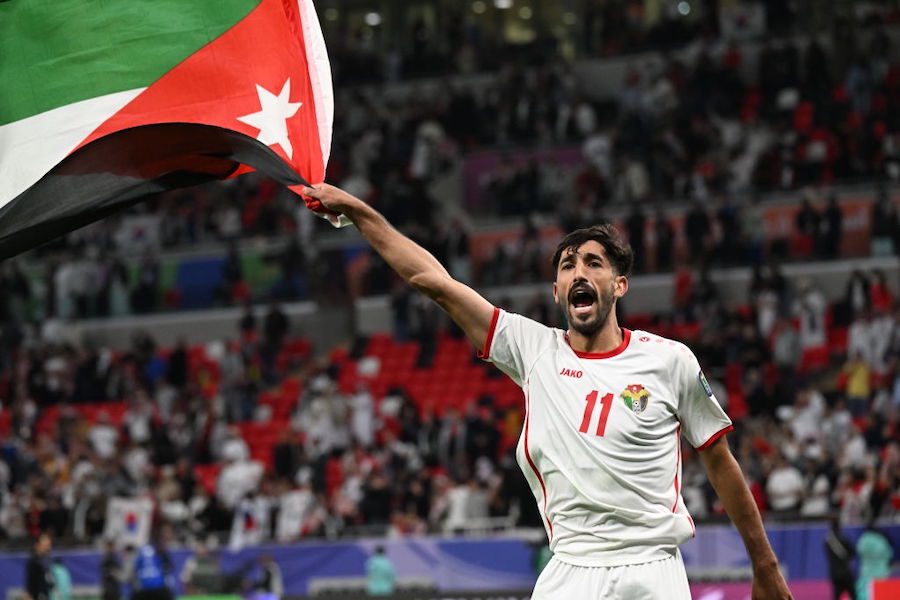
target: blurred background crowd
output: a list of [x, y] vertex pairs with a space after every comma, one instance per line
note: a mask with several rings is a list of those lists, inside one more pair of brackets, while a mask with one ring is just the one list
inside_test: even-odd
[[[370, 202], [437, 256], [458, 277], [487, 290], [498, 305], [550, 324], [561, 321], [547, 294], [524, 301], [515, 286], [548, 280], [546, 234], [604, 220], [614, 220], [636, 251], [636, 276], [652, 273], [672, 284], [664, 309], [624, 311], [624, 326], [684, 340], [694, 350], [736, 426], [730, 440], [760, 509], [768, 519], [819, 519], [837, 513], [845, 524], [900, 517], [900, 317], [896, 266], [852, 272], [845, 289], [825, 289], [810, 276], [786, 274], [786, 264], [896, 255], [900, 240], [894, 185], [900, 177], [900, 69], [893, 3], [733, 2], [487, 2], [382, 3], [318, 2], [336, 77], [335, 135], [328, 179]], [[318, 536], [451, 534], [543, 525], [513, 456], [523, 417], [516, 387], [476, 359], [456, 329], [406, 289], [348, 231], [332, 231], [274, 183], [254, 175], [221, 184], [163, 195], [0, 266], [0, 538], [14, 546], [49, 531], [57, 544], [85, 544], [107, 533], [110, 497], [150, 499], [154, 523], [167, 523], [178, 540], [206, 540], [210, 531], [235, 544]], [[343, 344], [325, 344], [295, 324], [283, 304], [306, 299], [352, 311], [354, 300], [387, 295], [392, 332], [354, 331]], [[196, 339], [189, 327], [175, 344], [160, 343], [145, 319], [156, 313], [240, 307], [216, 340]], [[694, 451], [685, 446], [683, 496], [699, 522], [725, 517]], [[83, 334], [93, 321], [137, 315], [130, 344], [103, 343]], [[751, 269], [748, 297], [730, 302], [719, 274], [734, 267]], [[859, 185], [872, 200], [852, 223], [842, 191]], [[772, 234], [764, 213], [770, 205], [787, 206], [790, 217]], [[475, 238], [498, 232], [508, 241], [476, 250]], [[862, 229], [866, 240], [851, 251], [845, 232]]]

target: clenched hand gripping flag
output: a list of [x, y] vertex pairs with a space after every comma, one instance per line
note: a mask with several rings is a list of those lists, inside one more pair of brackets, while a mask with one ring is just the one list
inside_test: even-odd
[[0, 0], [0, 258], [11, 256], [134, 203], [151, 193], [229, 177], [254, 168], [288, 186], [322, 182], [330, 150], [333, 110], [332, 75], [313, 0]]

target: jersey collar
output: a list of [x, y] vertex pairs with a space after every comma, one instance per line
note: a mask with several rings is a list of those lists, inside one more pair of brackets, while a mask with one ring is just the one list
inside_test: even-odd
[[578, 351], [571, 347], [567, 333], [563, 334], [567, 343], [575, 354], [580, 358], [587, 359], [605, 359], [614, 357], [624, 352], [630, 343], [631, 333], [630, 329], [622, 328], [623, 340], [619, 346], [612, 350], [605, 352], [584, 352]]

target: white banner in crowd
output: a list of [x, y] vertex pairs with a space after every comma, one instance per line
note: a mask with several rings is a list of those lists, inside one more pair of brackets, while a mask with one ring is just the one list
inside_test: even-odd
[[309, 490], [296, 490], [283, 494], [280, 499], [280, 508], [277, 519], [276, 535], [279, 542], [294, 541], [302, 536], [304, 523], [312, 516], [316, 503], [315, 498]]
[[149, 542], [151, 530], [154, 503], [150, 498], [125, 498], [115, 497], [108, 500], [107, 514], [104, 538], [114, 540], [119, 548], [130, 546], [139, 547]]
[[235, 510], [229, 546], [231, 550], [236, 551], [246, 546], [259, 544], [268, 539], [270, 524], [269, 515], [271, 508], [270, 501], [264, 497], [246, 498], [240, 501]]

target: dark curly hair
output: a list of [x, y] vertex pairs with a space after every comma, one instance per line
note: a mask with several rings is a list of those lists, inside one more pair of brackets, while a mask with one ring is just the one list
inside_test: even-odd
[[633, 251], [629, 244], [623, 241], [614, 225], [606, 223], [576, 230], [564, 237], [559, 243], [552, 257], [552, 264], [555, 272], [557, 270], [563, 253], [568, 249], [576, 249], [585, 243], [592, 240], [597, 242], [604, 248], [606, 256], [617, 275], [629, 276], [634, 262], [634, 256]]

